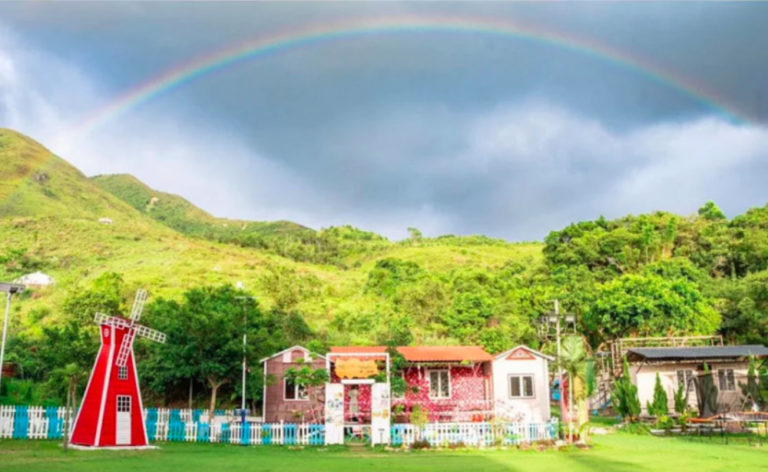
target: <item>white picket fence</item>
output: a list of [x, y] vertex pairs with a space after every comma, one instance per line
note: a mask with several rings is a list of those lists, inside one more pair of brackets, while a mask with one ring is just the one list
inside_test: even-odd
[[432, 447], [462, 444], [466, 446], [479, 447], [486, 447], [496, 445], [513, 445], [543, 441], [551, 441], [557, 438], [558, 425], [555, 421], [547, 423], [490, 423], [486, 422], [466, 423], [430, 423], [420, 427], [410, 424], [392, 424], [391, 437], [392, 444], [409, 446], [419, 440], [426, 440]]
[[[211, 423], [206, 411], [194, 410], [147, 409], [143, 412], [150, 441], [171, 441], [225, 443], [243, 445], [321, 445], [325, 443], [325, 428], [323, 424], [301, 423], [263, 423], [259, 421], [248, 421], [244, 424], [232, 414], [219, 410]], [[557, 439], [558, 423], [519, 423], [462, 422], [458, 423], [428, 423], [422, 427], [411, 424], [393, 424], [390, 431], [391, 445], [408, 447], [417, 441], [427, 441], [432, 446], [462, 445], [476, 447], [485, 447], [497, 445], [512, 445]], [[62, 439], [66, 410], [61, 407], [0, 406], [0, 438], [33, 439]], [[75, 415], [72, 411], [71, 422]]]

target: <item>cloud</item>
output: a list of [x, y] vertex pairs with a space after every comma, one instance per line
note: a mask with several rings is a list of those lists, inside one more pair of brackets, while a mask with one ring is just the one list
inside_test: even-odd
[[[496, 104], [412, 99], [371, 104], [346, 103], [344, 114], [322, 107], [311, 112], [321, 118], [291, 123], [224, 119], [228, 108], [222, 107], [215, 112], [171, 100], [146, 105], [100, 128], [84, 140], [70, 134], [70, 125], [85, 113], [106, 102], [113, 93], [93, 71], [3, 33], [0, 37], [0, 121], [34, 137], [88, 174], [130, 172], [156, 189], [177, 193], [217, 216], [265, 220], [288, 219], [317, 228], [348, 223], [396, 238], [406, 237], [406, 227], [416, 226], [427, 234], [483, 234], [515, 240], [537, 239], [574, 221], [664, 209], [688, 215], [712, 198], [731, 216], [768, 200], [764, 183], [768, 173], [768, 130], [758, 125], [736, 125], [711, 116], [648, 122], [619, 127], [604, 116], [568, 106], [539, 94]], [[272, 114], [280, 114], [279, 103], [274, 103]]]

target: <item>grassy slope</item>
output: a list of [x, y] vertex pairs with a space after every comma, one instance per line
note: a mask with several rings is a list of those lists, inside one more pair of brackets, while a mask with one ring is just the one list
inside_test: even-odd
[[699, 472], [768, 470], [768, 454], [767, 450], [743, 445], [725, 445], [717, 442], [630, 435], [619, 433], [596, 438], [593, 450], [561, 452], [553, 450], [545, 451], [445, 451], [391, 452], [318, 448], [299, 450], [269, 446], [245, 447], [226, 445], [184, 444], [162, 444], [160, 450], [139, 452], [103, 451], [62, 451], [57, 444], [47, 441], [0, 441], [0, 463], [5, 471], [112, 471], [230, 470], [271, 471], [321, 470], [326, 471], [438, 471], [445, 472], [474, 470], [542, 472], [557, 471], [601, 471], [605, 472], [654, 471]]
[[263, 235], [273, 235], [311, 233], [311, 229], [289, 221], [263, 222], [233, 220], [214, 217], [178, 195], [161, 192], [152, 189], [131, 175], [123, 174], [103, 175], [92, 177], [91, 180], [100, 187], [115, 196], [123, 200], [139, 211], [168, 226], [185, 234], [201, 236], [209, 232], [232, 234], [240, 232], [245, 232]]
[[[443, 272], [462, 265], [477, 267], [499, 266], [512, 259], [531, 265], [541, 260], [541, 246], [537, 244], [501, 244], [494, 242], [465, 246], [452, 239], [444, 241], [431, 240], [420, 246], [393, 243], [379, 244], [375, 251], [358, 253], [349, 260], [347, 271], [338, 267], [295, 262], [263, 251], [191, 238], [169, 228], [115, 197], [71, 166], [27, 137], [7, 130], [0, 130], [0, 162], [7, 163], [12, 170], [0, 176], [0, 256], [10, 249], [24, 249], [43, 264], [42, 270], [56, 277], [56, 286], [35, 292], [31, 298], [14, 302], [15, 314], [12, 318], [15, 330], [38, 330], [41, 323], [53, 323], [60, 317], [59, 308], [67, 295], [107, 270], [122, 273], [126, 284], [126, 298], [131, 298], [133, 290], [141, 286], [149, 288], [152, 296], [177, 296], [194, 285], [242, 282], [268, 307], [274, 296], [262, 284], [262, 275], [277, 267], [286, 267], [311, 280], [317, 290], [298, 304], [312, 326], [321, 327], [337, 313], [373, 312], [381, 300], [362, 292], [368, 272], [380, 257], [394, 257], [415, 261], [431, 271]], [[184, 214], [205, 220], [212, 217], [183, 201]], [[0, 280], [7, 280], [20, 275], [0, 264]], [[114, 225], [98, 224], [98, 217], [112, 217]], [[46, 309], [49, 313], [43, 316], [26, 316], [36, 309]], [[43, 171], [49, 178], [41, 184], [33, 176]], [[146, 187], [136, 180], [131, 188]], [[160, 200], [180, 201], [169, 198], [161, 193]]]

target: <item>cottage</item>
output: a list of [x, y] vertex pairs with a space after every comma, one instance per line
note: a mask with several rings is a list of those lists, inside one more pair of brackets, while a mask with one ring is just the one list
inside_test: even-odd
[[521, 345], [493, 357], [492, 369], [494, 409], [495, 417], [515, 421], [538, 422], [550, 421], [549, 361], [553, 361], [553, 358], [523, 345]]
[[299, 368], [309, 363], [316, 369], [322, 369], [326, 367], [325, 357], [320, 355], [313, 355], [307, 348], [300, 346], [293, 346], [261, 360], [264, 374], [264, 381], [262, 405], [263, 417], [265, 422], [277, 422], [281, 421], [290, 422], [305, 421], [322, 422], [324, 403], [324, 387], [308, 387], [295, 384], [285, 377], [285, 372], [290, 368]]
[[[757, 359], [768, 359], [768, 348], [761, 345], [743, 345], [738, 346], [665, 347], [630, 348], [625, 355], [630, 365], [630, 377], [638, 389], [638, 395], [644, 413], [647, 413], [646, 406], [653, 398], [656, 375], [658, 373], [663, 387], [667, 394], [670, 411], [674, 408], [674, 393], [680, 388], [686, 388], [687, 400], [690, 407], [700, 411], [696, 385], [706, 376], [704, 364], [706, 364], [718, 393], [717, 404], [718, 411], [738, 411], [751, 408], [751, 403], [742, 393], [740, 385], [746, 383], [750, 357]], [[712, 412], [699, 412], [705, 415]]]
[[[550, 420], [548, 363], [551, 358], [525, 346], [520, 346], [494, 357], [479, 346], [400, 346], [395, 349], [406, 363], [391, 375], [402, 377], [407, 387], [404, 392], [392, 393], [390, 401], [393, 420], [401, 422], [410, 422], [413, 411], [419, 410], [425, 414], [428, 422], [464, 422], [488, 420], [496, 416], [512, 420], [545, 421]], [[328, 369], [331, 383], [339, 385], [339, 401], [343, 401], [343, 423], [347, 425], [369, 425], [375, 413], [372, 407], [372, 390], [376, 385], [373, 378], [383, 373], [389, 362], [385, 346], [335, 346], [325, 357], [319, 356], [311, 360], [314, 367]], [[283, 374], [288, 367], [296, 366], [309, 355], [309, 350], [300, 346], [296, 346], [262, 360], [265, 371], [264, 403], [263, 408], [265, 421], [296, 421], [298, 417], [310, 421], [310, 416], [322, 420], [324, 408], [324, 392], [315, 392], [312, 396], [304, 387], [288, 384]]]

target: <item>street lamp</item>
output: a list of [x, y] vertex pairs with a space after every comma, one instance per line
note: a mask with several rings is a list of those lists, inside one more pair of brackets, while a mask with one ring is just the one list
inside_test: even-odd
[[[246, 310], [245, 303], [243, 303], [243, 349], [242, 372], [242, 381], [241, 404], [241, 418], [243, 425], [246, 420], [246, 411], [245, 407], [246, 399], [246, 371], [247, 367], [246, 363], [247, 335], [247, 329]], [[246, 295], [241, 295], [234, 297], [239, 300], [255, 300], [255, 297]], [[244, 286], [243, 282], [239, 281], [236, 284], [236, 288], [240, 290], [244, 290]]]
[[11, 298], [13, 294], [21, 292], [25, 289], [25, 286], [21, 284], [17, 284], [0, 282], [0, 292], [4, 292], [7, 294], [6, 299], [6, 304], [2, 334], [2, 340], [0, 344], [0, 387], [2, 380], [4, 355], [10, 307]]

